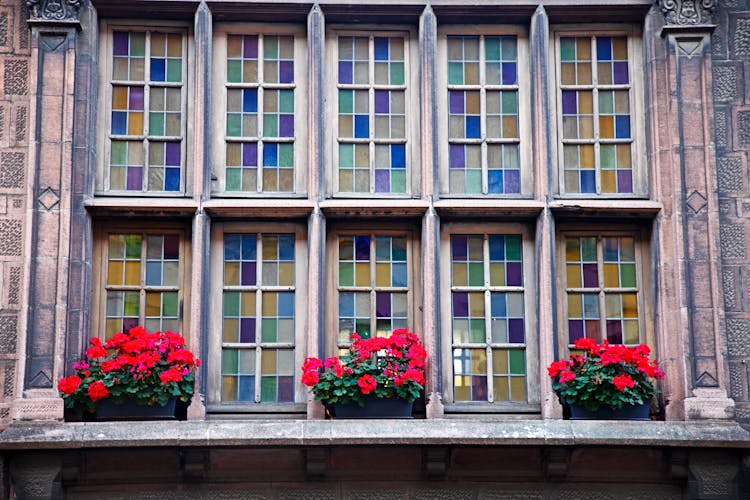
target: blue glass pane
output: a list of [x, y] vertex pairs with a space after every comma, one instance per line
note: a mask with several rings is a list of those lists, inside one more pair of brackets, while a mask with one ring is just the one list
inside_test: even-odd
[[151, 58], [151, 81], [165, 81], [165, 67], [166, 69], [165, 59]]
[[599, 37], [596, 39], [597, 49], [597, 56], [598, 60], [603, 61], [608, 61], [612, 59], [611, 50], [611, 37]]
[[238, 400], [243, 401], [254, 401], [255, 397], [255, 376], [239, 376], [239, 391]]
[[627, 115], [618, 115], [615, 117], [616, 133], [616, 138], [630, 138], [630, 117]]
[[176, 168], [165, 168], [165, 191], [179, 191], [180, 175], [180, 169]]
[[604, 250], [604, 260], [611, 262], [618, 262], [618, 240], [615, 238], [604, 238], [603, 244]]
[[507, 312], [506, 295], [503, 293], [491, 293], [491, 314], [493, 318], [498, 318], [507, 317]]
[[351, 84], [353, 81], [353, 62], [339, 62], [339, 83], [344, 84]]
[[120, 111], [112, 111], [112, 134], [116, 134], [125, 135], [127, 132], [127, 113]]
[[376, 259], [379, 261], [391, 261], [391, 237], [376, 237]]
[[595, 172], [592, 170], [588, 170], [580, 172], [581, 180], [581, 193], [595, 193]]
[[339, 317], [354, 317], [354, 293], [339, 293]]
[[488, 191], [491, 193], [503, 193], [503, 174], [502, 170], [488, 170]]
[[370, 236], [355, 236], [355, 245], [356, 253], [355, 255], [357, 260], [370, 260]]
[[263, 161], [263, 166], [277, 166], [277, 154], [278, 144], [264, 144]]
[[457, 261], [463, 261], [467, 260], [468, 250], [468, 240], [466, 236], [453, 236], [451, 240], [452, 260]]
[[257, 89], [245, 89], [243, 92], [243, 112], [257, 112]]
[[242, 235], [242, 259], [248, 261], [256, 261], [256, 235]]
[[294, 293], [278, 293], [278, 317], [292, 317], [294, 314]]
[[240, 260], [240, 254], [241, 240], [240, 235], [232, 234], [227, 234], [224, 238], [224, 261], [235, 260]]
[[161, 286], [161, 271], [162, 269], [161, 262], [147, 262], [146, 273], [146, 286]]
[[599, 314], [598, 309], [598, 295], [590, 294], [584, 294], [583, 298], [584, 318], [598, 318]]
[[355, 138], [369, 138], [369, 117], [366, 115], [355, 115], [354, 119], [355, 121]]
[[288, 235], [283, 235], [279, 237], [279, 259], [282, 260], [290, 261], [294, 260], [294, 236]]
[[391, 145], [391, 168], [405, 168], [405, 145]]
[[392, 286], [401, 287], [407, 287], [407, 267], [405, 263], [393, 263], [392, 266]]
[[505, 85], [512, 85], [516, 83], [517, 75], [517, 67], [515, 62], [503, 62], [502, 65], [502, 83]]
[[375, 60], [382, 61], [387, 61], [389, 53], [388, 48], [389, 39], [384, 37], [376, 37], [374, 41], [375, 49]]
[[480, 116], [466, 116], [466, 138], [480, 138]]
[[489, 242], [490, 260], [495, 261], [501, 261], [505, 259], [505, 238], [502, 236], [489, 236]]
[[392, 241], [392, 260], [405, 262], [407, 258], [406, 244], [406, 240], [403, 238], [394, 238]]

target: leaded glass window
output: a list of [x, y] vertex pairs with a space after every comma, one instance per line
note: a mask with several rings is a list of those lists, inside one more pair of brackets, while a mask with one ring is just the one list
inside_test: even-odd
[[181, 234], [155, 234], [139, 233], [110, 233], [107, 237], [106, 257], [105, 338], [108, 339], [118, 332], [127, 331], [140, 324], [150, 331], [180, 331], [180, 321], [181, 245]]
[[559, 69], [558, 73], [560, 128], [560, 152], [563, 169], [562, 192], [569, 194], [634, 194], [634, 165], [635, 149], [631, 109], [634, 96], [629, 50], [630, 39], [625, 36], [561, 36], [558, 43]]
[[376, 335], [389, 335], [393, 329], [410, 327], [410, 292], [408, 239], [406, 235], [380, 235], [363, 233], [340, 235], [338, 239], [337, 267], [338, 321], [338, 344], [341, 348], [350, 342], [349, 335], [354, 332], [365, 338]]
[[635, 236], [570, 236], [565, 239], [565, 253], [568, 341], [570, 345], [583, 336], [600, 342], [605, 339], [613, 343], [636, 344], [642, 341], [639, 305], [639, 286], [637, 256], [637, 242]]
[[223, 237], [222, 337], [221, 366], [221, 401], [226, 402], [294, 402], [295, 336], [295, 298], [296, 288], [295, 265], [295, 234], [227, 233]]
[[517, 194], [521, 193], [518, 58], [517, 36], [452, 36], [447, 36], [448, 126], [448, 181], [450, 193], [467, 194]]
[[502, 401], [525, 402], [529, 399], [527, 387], [527, 338], [524, 309], [524, 279], [521, 234], [454, 234], [450, 236], [451, 332], [454, 402], [498, 402]]
[[185, 66], [186, 51], [183, 33], [160, 31], [128, 31], [114, 30], [112, 34], [109, 151], [109, 166], [105, 187], [112, 191], [141, 192], [179, 192], [184, 190], [184, 152]]
[[407, 42], [405, 36], [339, 36], [337, 41], [338, 53], [337, 103], [338, 129], [336, 176], [339, 192], [360, 193], [404, 193], [408, 192], [407, 169], [407, 122], [406, 118], [407, 102]]

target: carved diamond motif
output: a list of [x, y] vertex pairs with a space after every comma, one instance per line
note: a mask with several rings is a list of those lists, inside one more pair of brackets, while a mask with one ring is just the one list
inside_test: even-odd
[[39, 202], [46, 210], [50, 210], [58, 204], [60, 200], [59, 196], [53, 188], [47, 187], [42, 191], [38, 197]]
[[687, 197], [687, 205], [692, 209], [695, 214], [699, 213], [702, 209], [706, 207], [707, 203], [707, 198], [702, 194], [695, 190]]

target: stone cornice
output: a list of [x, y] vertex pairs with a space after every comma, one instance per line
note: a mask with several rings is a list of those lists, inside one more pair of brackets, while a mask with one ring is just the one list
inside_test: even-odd
[[81, 4], [83, 0], [27, 0], [29, 16], [28, 22], [33, 23], [55, 24], [58, 23], [63, 24], [78, 23]]
[[713, 14], [717, 4], [717, 0], [658, 0], [658, 4], [665, 18], [667, 26], [678, 26], [682, 27], [699, 26], [706, 26], [713, 25], [714, 21]]

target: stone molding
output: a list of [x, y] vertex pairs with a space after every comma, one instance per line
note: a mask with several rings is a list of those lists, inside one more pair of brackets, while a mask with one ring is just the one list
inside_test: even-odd
[[78, 22], [80, 9], [82, 0], [27, 0], [28, 9], [30, 22], [54, 22], [58, 21], [65, 22]]
[[673, 25], [682, 26], [690, 26], [711, 25], [714, 21], [713, 14], [717, 4], [717, 0], [659, 0], [658, 5], [666, 20], [667, 26]]

